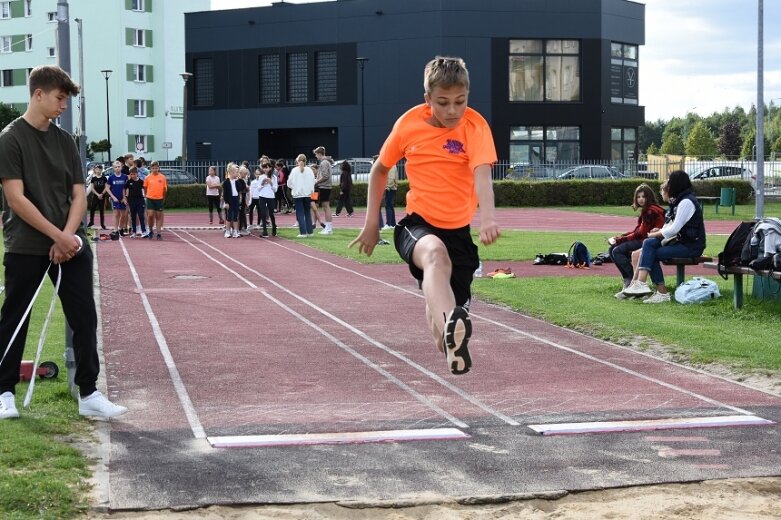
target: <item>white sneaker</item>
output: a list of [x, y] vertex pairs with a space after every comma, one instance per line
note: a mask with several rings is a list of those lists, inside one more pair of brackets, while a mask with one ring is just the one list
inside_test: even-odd
[[394, 226], [389, 225], [385, 224], [381, 229], [381, 231], [393, 230], [394, 228]]
[[625, 295], [633, 297], [639, 297], [652, 294], [653, 292], [650, 288], [647, 283], [635, 280], [626, 288], [622, 291]]
[[86, 398], [79, 397], [79, 413], [81, 416], [102, 418], [110, 418], [119, 416], [129, 411], [126, 407], [114, 404], [110, 401], [98, 391], [96, 391]]
[[233, 229], [231, 233], [231, 237], [234, 238], [238, 238], [239, 236], [239, 234], [237, 230], [235, 229]]
[[309, 236], [305, 234], [300, 234], [295, 237], [297, 238], [306, 238]]
[[332, 229], [327, 228], [320, 230], [319, 234], [328, 235], [332, 235], [333, 233]]
[[0, 395], [0, 420], [4, 419], [13, 418], [19, 418], [19, 413], [16, 407], [15, 400], [15, 395], [8, 391]]
[[632, 298], [632, 297], [625, 294], [623, 290], [618, 292], [614, 295], [615, 298], [619, 300], [623, 300], [627, 299]]
[[227, 229], [224, 233], [224, 237], [227, 238], [231, 238], [231, 232], [228, 230]]
[[653, 304], [670, 302], [671, 298], [670, 293], [660, 293], [658, 291], [651, 296], [642, 301], [644, 303], [648, 303]]

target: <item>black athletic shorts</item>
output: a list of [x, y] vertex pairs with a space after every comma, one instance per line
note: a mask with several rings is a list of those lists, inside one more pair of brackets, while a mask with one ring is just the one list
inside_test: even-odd
[[319, 198], [318, 196], [317, 206], [321, 208], [323, 202], [330, 202], [331, 193], [332, 189], [330, 188], [318, 188]]
[[427, 222], [419, 215], [413, 213], [404, 217], [394, 228], [394, 245], [400, 256], [409, 265], [409, 269], [413, 277], [417, 279], [421, 286], [424, 273], [412, 262], [413, 250], [418, 240], [427, 235], [435, 235], [442, 241], [446, 248], [452, 264], [452, 270], [450, 284], [455, 296], [456, 304], [467, 308], [471, 299], [471, 285], [474, 273], [479, 264], [478, 247], [473, 243], [469, 225], [456, 229], [444, 229], [433, 226]]

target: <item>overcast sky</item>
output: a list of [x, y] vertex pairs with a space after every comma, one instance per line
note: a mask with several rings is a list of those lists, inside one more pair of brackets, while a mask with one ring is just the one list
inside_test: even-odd
[[[639, 50], [640, 104], [646, 106], [646, 120], [669, 119], [674, 116], [683, 116], [689, 111], [705, 115], [738, 105], [748, 110], [757, 101], [757, 38], [758, 0], [647, 0], [643, 2], [646, 6], [646, 43]], [[764, 0], [764, 99], [767, 105], [773, 97], [775, 106], [781, 105], [781, 0]], [[271, 1], [255, 0], [212, 0], [213, 9], [271, 5]], [[308, 0], [286, 0], [291, 3], [307, 3]]]

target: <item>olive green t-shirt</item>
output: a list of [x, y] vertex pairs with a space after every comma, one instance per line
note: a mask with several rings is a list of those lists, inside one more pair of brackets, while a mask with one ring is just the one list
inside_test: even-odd
[[[22, 179], [24, 186], [24, 194], [49, 221], [60, 229], [64, 229], [72, 201], [71, 197], [74, 184], [85, 184], [77, 148], [72, 136], [52, 123], [46, 131], [39, 131], [20, 116], [0, 132], [0, 179]], [[48, 256], [53, 241], [25, 222], [9, 208], [3, 192], [3, 229], [5, 252], [11, 253]], [[77, 234], [85, 241], [87, 240], [81, 225]]]

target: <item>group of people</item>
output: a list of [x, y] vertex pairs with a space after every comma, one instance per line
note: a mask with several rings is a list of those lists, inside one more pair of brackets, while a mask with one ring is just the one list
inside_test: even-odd
[[[696, 258], [703, 254], [706, 244], [706, 237], [702, 209], [693, 192], [690, 178], [686, 172], [679, 170], [671, 173], [661, 187], [661, 195], [664, 202], [669, 204], [669, 209], [665, 212], [658, 203], [653, 190], [646, 184], [639, 185], [634, 192], [632, 208], [641, 210], [635, 230], [607, 239], [610, 245], [609, 254], [622, 276], [623, 288], [614, 296], [618, 299], [643, 298], [644, 303], [652, 304], [670, 302], [671, 298], [665, 282], [660, 262], [674, 258]], [[649, 276], [655, 292], [648, 283]]]
[[150, 162], [150, 169], [146, 169], [146, 162], [143, 158], [135, 159], [131, 153], [116, 159], [112, 164], [112, 174], [105, 175], [101, 164], [96, 164], [88, 177], [86, 190], [89, 210], [88, 228], [95, 226], [95, 211], [99, 212], [101, 230], [106, 229], [104, 212], [109, 200], [113, 211], [113, 223], [112, 232], [122, 236], [145, 238], [162, 240], [162, 232], [164, 221], [164, 201], [167, 190], [167, 180], [161, 172], [158, 161]]

